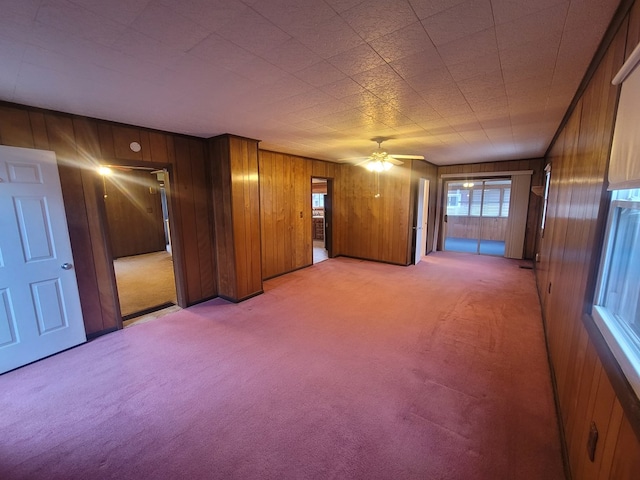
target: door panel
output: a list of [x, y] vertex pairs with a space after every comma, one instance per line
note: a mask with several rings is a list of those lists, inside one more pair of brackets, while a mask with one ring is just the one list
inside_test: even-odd
[[32, 296], [37, 316], [40, 335], [68, 326], [62, 295], [61, 287], [59, 279], [53, 279], [31, 284]]
[[8, 289], [4, 289], [0, 290], [0, 348], [16, 343], [16, 321], [13, 307]]
[[86, 340], [75, 273], [55, 154], [51, 152], [0, 146], [0, 257], [0, 373], [10, 370], [82, 343]]
[[41, 184], [43, 183], [41, 167], [36, 164], [28, 164], [24, 165], [7, 161], [7, 167], [9, 175], [9, 183], [36, 184]]
[[14, 197], [15, 210], [21, 237], [21, 241], [24, 254], [24, 258], [27, 263], [40, 260], [48, 259], [52, 259], [54, 255], [48, 211], [45, 197]]

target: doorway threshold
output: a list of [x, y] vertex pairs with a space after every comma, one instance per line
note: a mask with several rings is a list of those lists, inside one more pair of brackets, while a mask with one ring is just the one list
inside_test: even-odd
[[174, 304], [165, 304], [151, 310], [140, 312], [123, 317], [123, 327], [126, 328], [139, 324], [148, 322], [172, 313], [182, 310], [182, 308]]

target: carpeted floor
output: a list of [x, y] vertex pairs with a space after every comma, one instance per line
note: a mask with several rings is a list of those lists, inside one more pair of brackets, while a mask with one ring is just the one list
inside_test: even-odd
[[123, 317], [147, 310], [154, 307], [176, 302], [176, 294], [175, 281], [171, 253], [163, 251], [114, 259], [114, 267], [120, 303], [121, 313]]
[[531, 270], [519, 269], [519, 262], [488, 256], [439, 253], [430, 255], [416, 266], [404, 267], [338, 258], [265, 282], [265, 293], [237, 305], [217, 299], [106, 336], [0, 377], [0, 475], [2, 479], [440, 479], [564, 479], [557, 426], [538, 302]]

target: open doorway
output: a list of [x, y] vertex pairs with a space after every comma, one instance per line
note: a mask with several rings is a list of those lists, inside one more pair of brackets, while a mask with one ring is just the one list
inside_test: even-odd
[[102, 186], [108, 234], [110, 243], [122, 320], [128, 320], [173, 305], [177, 303], [174, 267], [172, 255], [169, 214], [167, 198], [168, 170], [137, 166], [106, 166], [102, 170]]
[[314, 264], [324, 261], [331, 257], [332, 241], [331, 227], [332, 221], [332, 180], [325, 178], [314, 177], [311, 179], [312, 193], [311, 197], [312, 215], [312, 227], [313, 261]]
[[447, 181], [447, 203], [445, 221], [444, 250], [490, 255], [504, 256], [509, 216], [509, 209], [511, 193], [511, 179], [475, 179], [471, 181]]

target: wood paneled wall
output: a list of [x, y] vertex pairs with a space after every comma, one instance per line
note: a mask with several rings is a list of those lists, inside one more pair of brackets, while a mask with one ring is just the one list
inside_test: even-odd
[[447, 236], [460, 238], [505, 241], [506, 237], [506, 230], [508, 219], [505, 217], [481, 217], [449, 215], [447, 223]]
[[406, 161], [403, 165], [395, 167], [387, 172], [376, 174], [361, 167], [342, 165], [340, 172], [341, 185], [337, 192], [336, 203], [340, 202], [340, 218], [334, 218], [335, 233], [337, 241], [337, 252], [342, 255], [403, 265], [411, 263], [410, 254], [412, 242], [410, 231], [413, 225], [414, 185], [412, 181], [412, 161]]
[[261, 256], [260, 205], [258, 173], [258, 141], [232, 135], [222, 135], [210, 139], [210, 160], [212, 168], [212, 180], [218, 272], [218, 292], [220, 296], [236, 302], [249, 298], [262, 292]]
[[[624, 21], [551, 148], [547, 159], [552, 165], [550, 193], [545, 232], [540, 242], [540, 261], [536, 267], [537, 283], [544, 314], [547, 339], [570, 469], [574, 479], [598, 478], [623, 480], [640, 478], [640, 443], [633, 431], [639, 432], [638, 417], [629, 416], [612, 385], [617, 381], [603, 360], [606, 356], [598, 339], [599, 332], [592, 330], [588, 314], [592, 302], [608, 201], [604, 183], [611, 142], [618, 91], [610, 82], [622, 64], [625, 56], [637, 45], [640, 28], [640, 5], [637, 1], [629, 17]], [[599, 434], [594, 462], [588, 458], [586, 444], [592, 421], [597, 427]]]
[[136, 255], [165, 250], [166, 246], [164, 228], [164, 223], [160, 190], [156, 176], [149, 171], [120, 171], [116, 169], [112, 175], [104, 178], [103, 183], [104, 192], [107, 196], [104, 201], [112, 254], [113, 258]]
[[[263, 278], [268, 278], [295, 270], [312, 264], [311, 177], [329, 178], [333, 180], [333, 254], [406, 265], [411, 263], [414, 245], [413, 230], [419, 177], [430, 180], [429, 228], [432, 232], [435, 225], [437, 167], [426, 162], [407, 162], [402, 166], [380, 175], [377, 184], [375, 175], [362, 168], [279, 153], [260, 150], [260, 182]], [[432, 234], [427, 244], [427, 253], [433, 250]], [[379, 190], [380, 197], [374, 197]]]
[[[259, 154], [259, 163], [262, 246], [262, 277], [266, 279], [310, 265], [313, 263], [311, 195], [312, 191], [311, 178], [316, 177], [330, 178], [335, 180], [340, 169], [340, 165], [328, 162], [268, 151], [261, 150]], [[341, 202], [334, 198], [334, 207]]]
[[[199, 139], [122, 125], [88, 118], [0, 102], [0, 143], [5, 145], [54, 151], [57, 157], [86, 330], [89, 337], [121, 327], [110, 251], [106, 233], [100, 181], [96, 172], [98, 163], [139, 164], [170, 168], [170, 210], [173, 216], [172, 235], [177, 272], [178, 298], [181, 305], [186, 306], [217, 295], [214, 270], [211, 206], [205, 159], [205, 142]], [[128, 147], [133, 140], [141, 144], [141, 152], [134, 152]]]
[[[544, 185], [544, 159], [529, 159], [525, 160], [519, 160], [481, 163], [464, 165], [454, 165], [438, 167], [438, 176], [440, 180], [441, 201], [443, 205], [446, 192], [443, 191], [443, 183], [441, 177], [445, 174], [451, 174], [460, 175], [460, 178], [465, 179], [465, 174], [472, 173], [482, 173], [486, 172], [489, 176], [495, 172], [518, 171], [529, 170], [533, 171], [531, 182], [531, 187]], [[542, 200], [540, 196], [530, 192], [525, 236], [524, 255], [524, 259], [534, 259], [536, 251], [536, 245], [542, 204]], [[445, 212], [445, 208], [441, 210], [439, 218], [440, 233], [442, 233], [442, 216]], [[442, 236], [439, 235], [439, 248], [442, 248]]]

